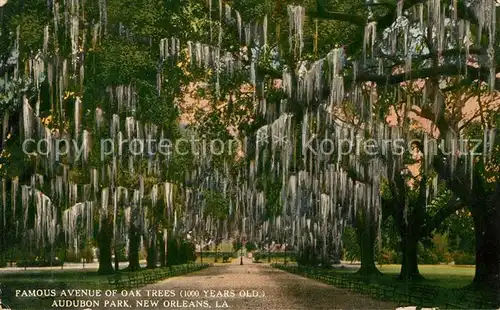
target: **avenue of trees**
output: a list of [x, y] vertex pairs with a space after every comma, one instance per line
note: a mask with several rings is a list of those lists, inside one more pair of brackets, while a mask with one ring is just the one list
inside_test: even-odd
[[[110, 273], [118, 267], [118, 254], [127, 251], [130, 271], [139, 269], [140, 249], [144, 248], [148, 268], [188, 261], [195, 244], [216, 243], [232, 237], [240, 249], [242, 238], [259, 244], [272, 242], [294, 245], [300, 263], [325, 265], [345, 254], [361, 261], [360, 274], [378, 275], [377, 264], [392, 251], [401, 265], [400, 280], [420, 279], [418, 265], [428, 251], [429, 240], [446, 235], [454, 252], [475, 255], [475, 287], [500, 288], [500, 146], [499, 81], [498, 6], [494, 0], [368, 1], [321, 0], [287, 1], [238, 0], [228, 1], [176, 0], [36, 1], [9, 1], [0, 10], [0, 109], [2, 128], [0, 167], [2, 186], [0, 229], [2, 259], [15, 252], [22, 260], [71, 250], [82, 251], [92, 245], [99, 249], [99, 272]], [[221, 155], [173, 152], [167, 156], [145, 153], [138, 155], [130, 150], [102, 159], [103, 138], [118, 142], [136, 137], [179, 139], [192, 137], [229, 142], [237, 140], [241, 146]], [[320, 139], [334, 138], [334, 143], [357, 136], [377, 142], [413, 141], [399, 153], [393, 147], [374, 152], [316, 154], [309, 146], [320, 146]], [[53, 154], [27, 155], [22, 149], [25, 138], [75, 138], [84, 148], [79, 158], [77, 146], [57, 160]], [[445, 147], [431, 143], [440, 140]]]

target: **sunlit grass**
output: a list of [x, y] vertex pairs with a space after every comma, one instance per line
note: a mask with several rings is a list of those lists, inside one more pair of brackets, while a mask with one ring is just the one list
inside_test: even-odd
[[[424, 279], [422, 282], [423, 284], [434, 285], [449, 288], [454, 288], [463, 287], [471, 284], [474, 276], [475, 270], [474, 266], [437, 265], [419, 265], [419, 270]], [[393, 264], [389, 265], [376, 266], [383, 275], [380, 277], [373, 278], [373, 281], [383, 284], [398, 284], [395, 280], [400, 273], [401, 265]], [[353, 274], [359, 269], [352, 266], [344, 268], [338, 268], [332, 269], [332, 272], [339, 273], [349, 273]]]
[[[474, 276], [475, 270], [474, 266], [437, 265], [419, 265], [419, 271], [429, 285], [435, 285], [450, 288], [454, 288], [466, 286], [472, 282]], [[402, 265], [385, 265], [379, 266], [379, 270], [384, 274], [396, 277], [399, 273]]]

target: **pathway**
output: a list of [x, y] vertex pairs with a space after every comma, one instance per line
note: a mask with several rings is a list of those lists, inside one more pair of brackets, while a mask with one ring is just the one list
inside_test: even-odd
[[[140, 290], [141, 298], [128, 298], [129, 309], [165, 309], [169, 308], [186, 309], [223, 308], [234, 309], [397, 309], [395, 304], [376, 300], [312, 280], [269, 267], [267, 264], [253, 264], [250, 259], [244, 258], [244, 265], [240, 266], [240, 259], [234, 259], [231, 264], [224, 265], [220, 264], [188, 275], [172, 278], [147, 286]], [[179, 296], [180, 294], [199, 295], [199, 297], [187, 297]], [[157, 295], [161, 294], [165, 297], [152, 297], [153, 294]], [[150, 304], [156, 300], [157, 305]]]

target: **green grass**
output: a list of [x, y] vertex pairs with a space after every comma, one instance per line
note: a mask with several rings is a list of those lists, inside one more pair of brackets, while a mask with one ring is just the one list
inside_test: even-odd
[[[476, 268], [469, 266], [437, 265], [419, 265], [420, 272], [424, 278], [426, 284], [439, 286], [447, 288], [457, 288], [467, 286], [472, 282]], [[378, 268], [384, 275], [395, 277], [399, 275], [401, 265], [385, 265]]]
[[[56, 270], [40, 270], [34, 271], [32, 270], [0, 273], [0, 286], [2, 289], [2, 297], [6, 304], [15, 309], [49, 309], [52, 302], [52, 298], [15, 298], [15, 290], [53, 289], [59, 290], [74, 289], [87, 289], [104, 290], [113, 288], [108, 281], [108, 276], [98, 274], [97, 271], [84, 270], [58, 269]], [[136, 275], [149, 272], [153, 273], [157, 270], [148, 270], [144, 269], [139, 271], [133, 272], [121, 271], [122, 274], [132, 275]], [[181, 266], [173, 266], [176, 268]]]
[[[222, 243], [218, 245], [218, 252], [233, 252], [233, 247], [232, 243], [226, 242], [222, 242]], [[211, 248], [207, 251], [215, 252], [215, 247], [216, 246], [212, 245], [208, 248]]]
[[[421, 282], [422, 284], [439, 286], [446, 288], [459, 288], [471, 284], [474, 276], [475, 270], [474, 266], [435, 265], [419, 265], [419, 271], [424, 278]], [[401, 265], [392, 265], [376, 266], [383, 275], [379, 277], [375, 277], [371, 279], [374, 283], [379, 283], [385, 285], [389, 283], [394, 284], [400, 283], [404, 286], [404, 282], [395, 282], [395, 278], [400, 274]], [[329, 271], [335, 273], [345, 273], [354, 275], [358, 268], [336, 268]]]

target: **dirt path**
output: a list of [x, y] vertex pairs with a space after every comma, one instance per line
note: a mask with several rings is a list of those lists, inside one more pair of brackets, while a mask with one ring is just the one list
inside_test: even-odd
[[[343, 290], [309, 279], [271, 268], [265, 264], [252, 264], [249, 259], [244, 259], [244, 266], [239, 266], [239, 259], [231, 264], [214, 266], [204, 270], [187, 275], [168, 279], [145, 287], [140, 290], [141, 297], [133, 298], [128, 298], [124, 309], [167, 309], [171, 308], [182, 309], [205, 309], [209, 308], [244, 309], [396, 309], [396, 304], [379, 301]], [[108, 304], [106, 309], [113, 306], [115, 310], [121, 308], [116, 302], [114, 305]], [[101, 301], [101, 306], [105, 305]]]

